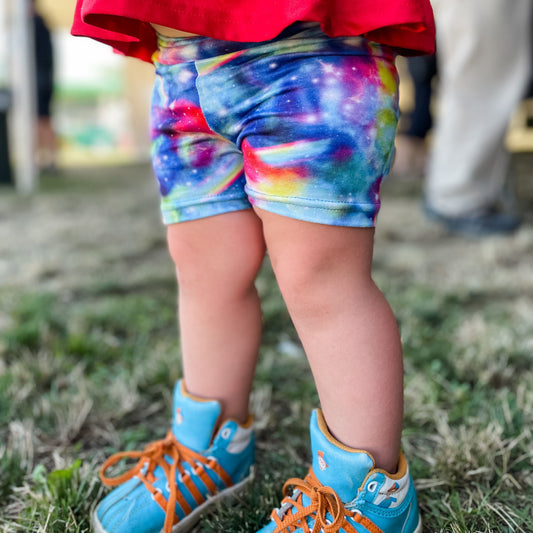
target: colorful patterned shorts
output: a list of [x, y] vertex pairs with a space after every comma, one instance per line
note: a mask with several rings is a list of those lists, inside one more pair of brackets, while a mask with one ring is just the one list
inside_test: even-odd
[[398, 115], [398, 83], [392, 50], [359, 37], [329, 38], [314, 23], [291, 26], [275, 40], [259, 43], [236, 43], [201, 37], [159, 39], [159, 50], [154, 55], [156, 79], [152, 105], [152, 159], [162, 198], [163, 223], [170, 224], [249, 208], [253, 205], [266, 211], [297, 219], [332, 225], [364, 227], [373, 226], [380, 206], [379, 187], [390, 166]]

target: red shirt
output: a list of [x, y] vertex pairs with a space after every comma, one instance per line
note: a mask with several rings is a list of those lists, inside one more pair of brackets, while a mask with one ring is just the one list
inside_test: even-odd
[[78, 0], [71, 32], [75, 35], [87, 36], [109, 44], [123, 54], [137, 57], [150, 62], [157, 45], [156, 34], [150, 23], [158, 24], [176, 29], [222, 40], [256, 42], [272, 39], [293, 22], [300, 21], [320, 22], [324, 32], [330, 36], [362, 35], [371, 40], [397, 48], [400, 53], [410, 54], [433, 53], [435, 44], [435, 29], [430, 0], [182, 0]]

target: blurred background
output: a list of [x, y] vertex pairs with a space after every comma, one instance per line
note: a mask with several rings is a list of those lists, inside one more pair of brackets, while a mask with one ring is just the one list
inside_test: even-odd
[[[16, 180], [15, 166], [21, 149], [17, 129], [17, 115], [27, 114], [27, 102], [17, 102], [19, 84], [26, 85], [26, 78], [20, 79], [23, 68], [20, 63], [24, 53], [32, 52], [32, 45], [25, 51], [20, 45], [24, 30], [32, 32], [23, 42], [36, 41], [35, 71], [28, 73], [36, 84], [42, 68], [52, 68], [53, 92], [50, 107], [51, 125], [56, 138], [57, 152], [55, 160], [35, 161], [42, 170], [52, 170], [50, 163], [58, 169], [87, 165], [127, 163], [146, 160], [150, 152], [147, 140], [149, 103], [153, 72], [152, 66], [113, 53], [110, 48], [89, 39], [70, 36], [75, 1], [71, 0], [37, 0], [34, 7], [41, 20], [34, 24], [32, 14], [28, 14], [27, 27], [21, 28], [21, 2], [0, 0], [0, 110], [3, 129], [0, 149], [4, 159], [8, 152], [11, 163], [11, 179]], [[47, 57], [46, 38], [50, 39], [52, 58]], [[2, 182], [8, 181], [4, 160]], [[39, 96], [34, 92], [31, 96], [36, 102]], [[32, 2], [28, 0], [28, 10], [32, 9]]]
[[[22, 1], [0, 0], [0, 161], [0, 183], [16, 182], [18, 169], [21, 190], [36, 189], [38, 173], [72, 167], [141, 162], [149, 159], [148, 126], [149, 102], [154, 69], [146, 63], [114, 54], [109, 47], [88, 39], [70, 36], [70, 32], [75, 0], [25, 0], [30, 8], [34, 2], [37, 14], [41, 17], [40, 26], [34, 24], [30, 13], [25, 29], [20, 21]], [[48, 30], [51, 46], [52, 58], [46, 58], [46, 53], [37, 54], [33, 61], [51, 61], [53, 90], [50, 107], [50, 132], [55, 138], [44, 142], [53, 145], [54, 154], [35, 154], [35, 176], [28, 176], [32, 169], [19, 169], [20, 165], [29, 164], [23, 154], [32, 149], [27, 139], [29, 129], [23, 134], [24, 124], [17, 126], [17, 122], [27, 122], [32, 113], [36, 115], [37, 91], [24, 95], [30, 75], [37, 86], [38, 65], [34, 64], [26, 76], [22, 75], [21, 58], [33, 51], [20, 46], [23, 31], [30, 31], [25, 40], [37, 40], [37, 50], [42, 49], [43, 32]], [[533, 151], [533, 100], [530, 95], [515, 112], [511, 121], [507, 139], [508, 148], [514, 153]], [[406, 60], [400, 57], [402, 123], [407, 122], [415, 106], [412, 78]], [[35, 139], [34, 152], [38, 152], [43, 139]], [[439, 91], [431, 106], [434, 112]], [[403, 167], [410, 171], [409, 163], [401, 162]], [[34, 106], [33, 111], [26, 108], [30, 104]], [[410, 151], [404, 158], [412, 157]]]
[[[75, 0], [36, 0], [35, 9], [43, 19], [33, 19], [31, 0], [0, 0], [0, 343], [0, 533], [87, 533], [92, 505], [104, 494], [96, 472], [109, 453], [124, 449], [139, 449], [166, 430], [174, 381], [180, 377], [180, 343], [176, 325], [176, 280], [159, 215], [157, 185], [151, 177], [148, 113], [154, 67], [113, 53], [109, 47], [69, 34]], [[417, 486], [427, 532], [533, 532], [533, 189], [533, 102], [531, 90], [513, 112], [506, 137], [523, 224], [511, 234], [464, 238], [429, 220], [423, 212], [424, 158], [433, 134], [431, 127], [413, 153], [404, 151], [403, 169], [396, 163], [383, 188], [383, 204], [376, 232], [374, 278], [391, 303], [402, 332], [406, 382], [404, 445]], [[297, 476], [306, 472], [308, 459], [307, 419], [318, 401], [307, 362], [267, 260], [257, 282], [264, 314], [264, 335], [251, 405], [257, 424], [259, 466], [254, 487], [238, 506], [207, 517], [193, 533], [256, 531], [277, 503], [288, 464]], [[407, 59], [399, 58], [401, 105], [400, 134], [406, 135], [416, 108], [415, 87]], [[425, 79], [431, 93], [430, 112], [435, 114], [440, 94], [438, 82]], [[39, 106], [45, 113], [53, 74], [49, 114], [38, 115]], [[43, 71], [37, 69], [37, 56], [41, 56]], [[37, 97], [40, 78], [44, 96]]]

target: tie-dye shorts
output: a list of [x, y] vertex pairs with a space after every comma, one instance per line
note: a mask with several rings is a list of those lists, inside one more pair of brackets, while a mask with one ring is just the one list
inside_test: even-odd
[[154, 55], [156, 79], [152, 103], [152, 158], [154, 171], [160, 186], [163, 222], [169, 224], [255, 207], [283, 216], [330, 225], [362, 227], [373, 226], [380, 206], [379, 185], [390, 168], [398, 115], [398, 83], [393, 51], [388, 47], [369, 42], [361, 37], [329, 38], [314, 23], [291, 26], [275, 40], [259, 43], [237, 43], [201, 37], [179, 38], [159, 37], [159, 49]]

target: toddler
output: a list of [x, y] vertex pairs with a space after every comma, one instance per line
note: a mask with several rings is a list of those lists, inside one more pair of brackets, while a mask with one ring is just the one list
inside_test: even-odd
[[[321, 405], [309, 420], [313, 462], [305, 479], [290, 479], [284, 488], [285, 498], [260, 533], [292, 532], [321, 533], [420, 533], [422, 529], [414, 486], [400, 444], [403, 410], [403, 373], [400, 340], [393, 313], [371, 278], [374, 226], [380, 204], [379, 187], [391, 164], [398, 111], [395, 53], [431, 53], [434, 45], [434, 25], [428, 0], [406, 2], [349, 0], [260, 1], [216, 0], [176, 1], [78, 0], [72, 32], [110, 43], [117, 51], [153, 62], [156, 74], [151, 113], [153, 170], [160, 186], [162, 215], [178, 279], [183, 378], [175, 385], [172, 427], [166, 438], [148, 445], [143, 451], [114, 454], [102, 467], [102, 481], [116, 488], [98, 504], [92, 520], [97, 533], [176, 533], [190, 530], [208, 505], [246, 486], [254, 460], [254, 433], [248, 406], [261, 334], [260, 304], [254, 283], [267, 249], [283, 297], [310, 362]], [[125, 457], [139, 459], [135, 467], [114, 479], [105, 476], [108, 468]]]

